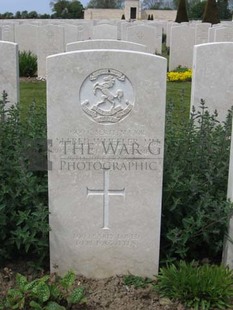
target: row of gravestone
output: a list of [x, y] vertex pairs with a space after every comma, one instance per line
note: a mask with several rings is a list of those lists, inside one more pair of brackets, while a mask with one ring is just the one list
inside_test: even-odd
[[152, 22], [142, 22], [138, 21], [133, 23], [122, 21], [104, 21], [100, 22], [94, 21], [86, 22], [88, 21], [79, 22], [79, 24], [66, 23], [63, 21], [57, 21], [56, 24], [44, 24], [40, 21], [29, 24], [24, 22], [19, 24], [18, 22], [10, 23], [2, 22], [1, 27], [0, 36], [3, 40], [18, 43], [20, 50], [30, 50], [38, 56], [38, 77], [45, 77], [45, 67], [46, 57], [52, 54], [64, 52], [68, 43], [92, 39], [116, 39], [124, 41], [129, 41], [145, 45], [147, 46], [147, 52], [161, 54], [162, 48], [162, 33], [167, 34], [166, 44], [170, 51], [169, 62], [169, 71], [174, 70], [179, 66], [191, 68], [193, 61], [193, 49], [194, 45], [211, 42], [229, 42], [233, 41], [233, 22], [223, 22], [212, 27], [211, 24], [196, 22], [178, 24], [173, 22], [161, 21], [157, 20]]
[[45, 77], [46, 71], [45, 65], [47, 56], [65, 52], [67, 43], [92, 39], [107, 39], [127, 41], [143, 44], [147, 46], [147, 52], [161, 54], [162, 48], [162, 26], [159, 22], [147, 23], [140, 23], [118, 22], [118, 25], [106, 24], [102, 24], [94, 25], [90, 23], [83, 25], [76, 26], [76, 25], [60, 23], [59, 25], [47, 25], [23, 24], [2, 24], [2, 40], [18, 43], [20, 51], [30, 51], [37, 55], [38, 59], [38, 77]]
[[[47, 57], [47, 84], [48, 138], [52, 140], [50, 151], [51, 170], [49, 172], [49, 200], [51, 233], [50, 234], [50, 247], [51, 269], [62, 274], [70, 269], [89, 277], [101, 278], [113, 275], [130, 273], [145, 276], [152, 276], [158, 272], [163, 164], [166, 81], [166, 72], [167, 64], [164, 58], [143, 52], [115, 49], [92, 49], [69, 52]], [[219, 119], [224, 120], [227, 110], [231, 107], [233, 95], [233, 66], [231, 60], [233, 49], [233, 43], [215, 43], [194, 46], [194, 72], [192, 90], [192, 104], [198, 106], [201, 98], [205, 100], [210, 112], [217, 107], [219, 113]], [[226, 245], [224, 259], [233, 268], [231, 242]], [[1, 49], [7, 47], [10, 56], [10, 49], [17, 46], [13, 43], [1, 42]], [[228, 197], [232, 199], [231, 195], [233, 174], [230, 168]], [[7, 78], [11, 64], [9, 58], [8, 69], [3, 75]], [[233, 229], [230, 225], [230, 234]]]
[[233, 22], [224, 22], [219, 24], [212, 26], [208, 23], [182, 23], [181, 25], [176, 23], [168, 23], [167, 30], [167, 39], [166, 43], [169, 48], [169, 72], [175, 69], [179, 66], [192, 68], [193, 60], [193, 49], [194, 45], [215, 42], [233, 42]]

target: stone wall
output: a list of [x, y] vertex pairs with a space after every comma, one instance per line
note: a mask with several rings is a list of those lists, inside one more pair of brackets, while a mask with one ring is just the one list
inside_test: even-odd
[[[85, 20], [98, 19], [116, 19], [120, 20], [123, 14], [125, 14], [123, 9], [86, 9], [84, 13], [84, 18]], [[174, 21], [176, 17], [176, 10], [144, 10], [146, 11], [142, 11], [142, 19], [146, 19], [147, 20], [149, 13], [150, 15], [152, 14], [155, 20], [156, 19], [169, 20]]]
[[171, 21], [175, 21], [176, 17], [177, 10], [146, 10], [142, 12], [142, 19], [147, 19], [148, 17], [148, 15], [153, 15], [154, 20], [157, 19], [159, 19]]
[[116, 19], [120, 20], [122, 16], [124, 13], [124, 9], [86, 9], [84, 12], [84, 18], [85, 20], [100, 19]]

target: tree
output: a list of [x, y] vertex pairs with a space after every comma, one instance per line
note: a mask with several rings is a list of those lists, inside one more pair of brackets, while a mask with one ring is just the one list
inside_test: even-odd
[[38, 13], [35, 11], [30, 11], [28, 14], [28, 18], [33, 19], [34, 18], [38, 18]]
[[192, 19], [200, 19], [202, 20], [204, 12], [205, 7], [206, 5], [206, 1], [200, 1], [202, 2], [198, 2], [194, 4], [194, 5], [190, 7], [189, 14], [189, 18]]
[[220, 21], [218, 11], [217, 4], [215, 0], [207, 0], [207, 2], [205, 8], [204, 14], [202, 22], [204, 22], [214, 24], [220, 23]]
[[176, 18], [175, 22], [180, 23], [185, 22], [189, 22], [187, 11], [186, 2], [186, 0], [180, 0], [178, 6]]
[[142, 6], [144, 10], [148, 10], [159, 9], [161, 5], [160, 4], [158, 1], [159, 0], [143, 0]]
[[21, 12], [21, 18], [24, 19], [28, 18], [28, 12], [29, 11], [25, 10]]
[[218, 0], [217, 4], [219, 16], [220, 20], [230, 20], [232, 19], [232, 15], [230, 10], [229, 9], [229, 5], [228, 0]]
[[117, 9], [121, 8], [123, 4], [123, 0], [90, 0], [87, 6], [89, 8], [104, 8], [102, 9], [110, 8]]
[[14, 18], [14, 14], [11, 12], [6, 12], [2, 14], [1, 13], [1, 18], [4, 19], [10, 19]]
[[18, 10], [15, 14], [15, 18], [17, 19], [21, 19], [21, 12], [19, 11]]
[[46, 13], [44, 14], [40, 14], [39, 17], [41, 19], [49, 19], [52, 17], [48, 14]]
[[55, 18], [83, 18], [83, 6], [80, 1], [76, 0], [56, 0], [55, 2], [51, 2], [50, 4], [51, 8], [54, 13], [52, 17]]

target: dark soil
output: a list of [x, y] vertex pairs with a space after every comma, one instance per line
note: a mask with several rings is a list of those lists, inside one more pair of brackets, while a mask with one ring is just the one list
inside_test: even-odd
[[[185, 309], [181, 304], [172, 302], [168, 299], [159, 297], [155, 291], [152, 284], [147, 285], [145, 288], [136, 288], [133, 286], [129, 286], [125, 285], [123, 276], [117, 276], [100, 280], [88, 279], [81, 276], [77, 276], [77, 284], [85, 288], [86, 303], [82, 305], [73, 306], [73, 310], [77, 309], [82, 310], [101, 310], [105, 309], [116, 310], [145, 310], [183, 310]], [[9, 264], [5, 267], [0, 269], [0, 298], [2, 298], [6, 293], [8, 289], [14, 286], [16, 273], [25, 274], [30, 281], [37, 277], [43, 276], [44, 272], [39, 272], [35, 273], [32, 268], [28, 268], [26, 263], [21, 262], [16, 264]]]

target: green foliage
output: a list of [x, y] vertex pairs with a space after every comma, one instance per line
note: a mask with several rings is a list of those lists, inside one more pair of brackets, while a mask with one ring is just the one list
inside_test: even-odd
[[87, 7], [90, 8], [101, 8], [105, 9], [110, 8], [115, 9], [119, 9], [121, 8], [123, 4], [123, 0], [90, 0], [88, 3]]
[[0, 262], [4, 264], [4, 260], [26, 255], [32, 257], [39, 265], [45, 260], [48, 253], [48, 236], [49, 228], [48, 221], [47, 172], [34, 169], [37, 163], [35, 154], [46, 161], [45, 150], [43, 146], [46, 136], [45, 108], [36, 109], [35, 104], [31, 104], [30, 108], [25, 115], [25, 120], [21, 116], [21, 109], [19, 106], [11, 107], [7, 112], [5, 107], [7, 98], [5, 93], [0, 103], [0, 114], [1, 118], [0, 125], [0, 180], [0, 221]]
[[195, 310], [222, 309], [230, 307], [230, 303], [233, 296], [233, 272], [223, 267], [224, 266], [209, 265], [197, 266], [194, 262], [190, 264], [180, 261], [177, 266], [173, 264], [165, 268], [161, 268], [158, 277], [157, 276], [158, 281], [155, 287], [159, 292], [162, 297], [167, 297], [173, 300], [178, 300], [186, 306]]
[[132, 275], [128, 275], [124, 277], [124, 284], [128, 286], [134, 286], [136, 288], [144, 288], [149, 284], [153, 283], [153, 280], [148, 278], [144, 278], [139, 276]]
[[0, 19], [33, 19], [31, 18], [36, 19], [44, 18], [49, 19], [50, 17], [50, 15], [48, 14], [39, 14], [35, 11], [31, 11], [29, 12], [26, 10], [22, 11], [16, 11], [15, 15], [11, 12], [6, 12], [2, 14], [0, 14]]
[[205, 1], [200, 1], [202, 2], [198, 2], [193, 5], [190, 5], [189, 10], [189, 18], [192, 19], [202, 19], [203, 17], [204, 12], [205, 8], [207, 2]]
[[214, 24], [220, 23], [219, 15], [216, 0], [207, 0], [207, 2], [205, 8], [202, 22], [204, 22]]
[[75, 287], [75, 280], [76, 276], [73, 272], [69, 271], [63, 278], [59, 278], [54, 274], [50, 275], [46, 275], [42, 277], [29, 282], [26, 277], [20, 274], [16, 274], [16, 285], [14, 289], [9, 289], [6, 296], [0, 304], [0, 309], [24, 309], [30, 307], [30, 309], [43, 310], [62, 310], [71, 309], [71, 306], [75, 304], [80, 304], [85, 302], [84, 289], [81, 287]]
[[176, 259], [199, 260], [207, 257], [214, 260], [219, 259], [222, 250], [224, 235], [227, 231], [228, 216], [233, 207], [226, 199], [229, 162], [229, 155], [231, 131], [231, 116], [228, 117], [226, 122], [222, 125], [217, 123], [216, 119], [216, 115], [210, 115], [206, 110], [203, 100], [200, 105], [201, 112], [193, 112], [189, 121], [185, 121], [180, 117], [175, 117], [173, 107], [169, 104], [167, 113], [166, 126], [164, 169], [163, 194], [162, 229], [161, 242], [161, 261], [172, 261]]
[[191, 69], [188, 69], [190, 68], [184, 67], [179, 66], [177, 67], [172, 71], [175, 72], [185, 72]]
[[32, 77], [36, 75], [37, 71], [37, 56], [35, 55], [30, 51], [21, 51], [23, 52], [19, 52], [19, 73], [20, 77]]
[[71, 0], [73, 1], [67, 0], [56, 0], [50, 3], [51, 7], [51, 8], [54, 13], [52, 16], [52, 18], [61, 18], [68, 19], [83, 18], [83, 6], [81, 2], [77, 0]]
[[230, 10], [229, 11], [228, 0], [219, 0], [217, 3], [218, 11], [220, 20], [232, 20], [232, 14]]
[[[142, 2], [142, 6], [143, 10], [171, 10], [173, 5], [171, 4], [173, 3], [167, 3], [159, 2], [156, 0], [143, 0]], [[169, 5], [169, 7], [164, 6], [166, 5]]]
[[175, 22], [180, 23], [185, 22], [189, 22], [187, 11], [186, 0], [179, 0], [178, 6], [177, 13], [176, 17]]
[[167, 37], [165, 33], [162, 33], [162, 43], [165, 44], [166, 43], [166, 39]]

